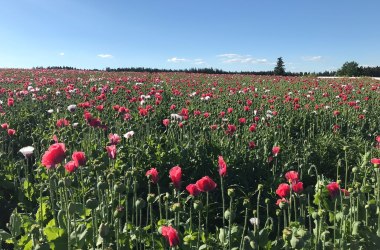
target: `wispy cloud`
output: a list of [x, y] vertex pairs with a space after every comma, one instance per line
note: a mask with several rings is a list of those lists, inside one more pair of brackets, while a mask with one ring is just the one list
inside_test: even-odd
[[190, 60], [183, 58], [171, 57], [173, 58], [170, 58], [166, 61], [175, 63], [182, 62], [186, 62]]
[[221, 54], [216, 57], [219, 57], [221, 59], [222, 63], [233, 63], [252, 64], [271, 64], [268, 60], [264, 58], [262, 59], [255, 58], [250, 55], [243, 55], [231, 53], [226, 53], [228, 54]]
[[194, 59], [194, 64], [197, 65], [202, 65], [207, 63], [202, 59]]
[[303, 59], [301, 60], [315, 62], [315, 61], [319, 61], [324, 57], [320, 56], [305, 56], [301, 58]]
[[109, 54], [98, 54], [97, 56], [101, 58], [113, 58], [113, 55]]
[[60, 56], [64, 56], [66, 54], [64, 52], [60, 52], [59, 55]]

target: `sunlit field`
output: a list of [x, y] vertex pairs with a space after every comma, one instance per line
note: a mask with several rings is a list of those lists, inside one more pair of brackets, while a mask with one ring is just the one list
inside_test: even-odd
[[175, 73], [133, 73], [68, 70], [8, 70], [0, 70], [0, 122], [1, 126], [0, 167], [0, 238], [2, 248], [11, 249], [278, 249], [380, 249], [380, 81], [368, 78], [321, 79], [310, 77], [293, 77]]

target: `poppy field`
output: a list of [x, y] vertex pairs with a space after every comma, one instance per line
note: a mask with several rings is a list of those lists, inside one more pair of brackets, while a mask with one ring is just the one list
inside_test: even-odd
[[1, 69], [0, 74], [0, 240], [2, 249], [235, 249], [380, 249], [380, 81], [367, 78], [320, 79], [311, 77], [281, 77], [275, 76], [194, 74], [190, 73], [146, 73], [67, 70], [43, 70]]

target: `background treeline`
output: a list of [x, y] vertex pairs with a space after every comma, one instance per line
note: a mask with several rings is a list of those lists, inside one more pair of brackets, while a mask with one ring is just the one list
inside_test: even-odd
[[[136, 67], [114, 68], [107, 67], [104, 71], [111, 72], [149, 72], [153, 73], [162, 72], [173, 72], [196, 73], [219, 74], [243, 74], [266, 75], [274, 75], [274, 70], [268, 71], [225, 71], [220, 69], [210, 68], [200, 68], [178, 69], [160, 69], [156, 68]], [[312, 72], [287, 72], [283, 75], [292, 76], [338, 76], [359, 76], [380, 77], [380, 66], [372, 67], [365, 67], [356, 65], [352, 65], [353, 62], [349, 62], [350, 66], [354, 66], [346, 69], [347, 63], [344, 64], [340, 70], [336, 71]], [[54, 69], [75, 70], [79, 70], [78, 68], [65, 66], [51, 66], [47, 67], [34, 67], [34, 69]], [[83, 70], [95, 71], [99, 71], [99, 69], [85, 69]]]
[[[149, 72], [153, 73], [164, 72], [173, 72], [196, 73], [219, 74], [243, 74], [266, 75], [274, 75], [274, 70], [266, 71], [225, 71], [220, 69], [210, 68], [200, 68], [178, 69], [160, 69], [156, 68], [136, 67], [114, 68], [107, 67], [104, 71], [111, 72]], [[292, 76], [317, 75], [315, 76], [332, 76], [336, 75], [336, 71], [325, 71], [323, 72], [286, 72], [285, 75]], [[76, 70], [82, 70], [95, 71], [99, 71], [99, 69], [81, 69], [73, 67], [63, 66], [51, 66], [47, 67], [33, 67], [33, 69], [53, 69]]]

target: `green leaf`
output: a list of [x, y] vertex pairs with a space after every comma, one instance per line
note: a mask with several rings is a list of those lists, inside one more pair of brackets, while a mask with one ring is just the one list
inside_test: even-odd
[[45, 227], [44, 230], [44, 234], [45, 234], [48, 241], [50, 242], [57, 239], [58, 238], [63, 236], [65, 232], [65, 230], [57, 227]]
[[11, 234], [13, 237], [17, 237], [17, 236], [21, 235], [21, 230], [22, 220], [20, 214], [18, 214], [16, 210], [14, 210], [10, 218], [9, 227]]
[[48, 209], [48, 204], [46, 202], [42, 202], [39, 207], [36, 213], [36, 220], [37, 222], [44, 221], [48, 219], [47, 213]]
[[12, 237], [12, 235], [4, 230], [2, 229], [0, 229], [0, 241], [4, 240], [4, 241]]

